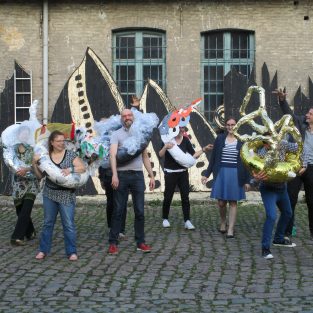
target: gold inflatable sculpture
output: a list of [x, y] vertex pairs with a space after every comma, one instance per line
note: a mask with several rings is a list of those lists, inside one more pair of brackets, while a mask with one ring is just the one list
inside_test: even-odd
[[[240, 154], [243, 162], [251, 172], [257, 172], [264, 170], [267, 176], [267, 182], [284, 182], [293, 178], [301, 167], [300, 162], [300, 158], [302, 150], [302, 146], [301, 135], [293, 123], [292, 116], [286, 114], [274, 124], [268, 116], [265, 105], [265, 92], [263, 88], [258, 86], [250, 86], [240, 108], [240, 115], [242, 116], [234, 128], [234, 133], [237, 138], [244, 142]], [[284, 161], [279, 157], [282, 151], [280, 143], [288, 134], [292, 136], [294, 140], [298, 145], [298, 151], [293, 153], [286, 152]], [[258, 93], [260, 105], [257, 110], [247, 114], [245, 112], [251, 96], [254, 92]], [[251, 135], [245, 134], [241, 136], [238, 132], [239, 128], [245, 124], [250, 125], [255, 132]], [[266, 144], [269, 147], [265, 157], [258, 156], [257, 151]], [[264, 125], [259, 124], [254, 120], [259, 117]]]

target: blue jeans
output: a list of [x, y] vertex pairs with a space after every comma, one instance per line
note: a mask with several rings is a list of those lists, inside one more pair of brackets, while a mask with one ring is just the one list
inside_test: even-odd
[[276, 231], [274, 237], [274, 241], [283, 241], [284, 239], [285, 230], [292, 216], [292, 211], [286, 185], [281, 189], [276, 189], [268, 187], [264, 184], [260, 186], [260, 191], [266, 213], [266, 219], [263, 227], [262, 248], [265, 249], [269, 249], [271, 244], [271, 239], [273, 230], [277, 215], [277, 211], [276, 206], [278, 207], [281, 213], [280, 217], [277, 224]]
[[60, 203], [52, 200], [45, 196], [43, 196], [44, 216], [44, 224], [42, 230], [40, 241], [39, 251], [40, 251], [46, 254], [50, 252], [51, 248], [53, 231], [57, 215], [60, 211], [61, 220], [63, 228], [65, 248], [66, 255], [69, 256], [72, 254], [77, 253], [76, 248], [76, 230], [74, 222], [75, 203], [65, 204]]
[[118, 244], [118, 237], [127, 205], [128, 195], [130, 190], [132, 196], [135, 216], [135, 221], [134, 225], [135, 231], [135, 239], [138, 245], [145, 242], [144, 237], [144, 194], [145, 188], [143, 172], [141, 171], [133, 171], [130, 170], [126, 171], [118, 171], [118, 175], [119, 183], [118, 188], [114, 192], [114, 206], [111, 224], [112, 226], [110, 230], [109, 237], [109, 244]]

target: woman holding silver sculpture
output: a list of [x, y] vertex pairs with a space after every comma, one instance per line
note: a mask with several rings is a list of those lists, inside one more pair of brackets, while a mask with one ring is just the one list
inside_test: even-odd
[[[74, 220], [76, 198], [75, 189], [68, 188], [60, 186], [53, 182], [47, 177], [46, 178], [43, 193], [44, 223], [40, 240], [39, 251], [36, 256], [36, 260], [43, 260], [51, 250], [53, 230], [58, 212], [60, 213], [64, 236], [65, 250], [67, 256], [70, 261], [75, 261], [78, 259], [76, 245], [76, 230]], [[85, 166], [82, 160], [72, 151], [65, 149], [64, 139], [64, 134], [59, 131], [53, 131], [50, 135], [48, 141], [49, 155], [53, 163], [60, 168], [64, 176], [69, 175], [74, 172], [79, 173], [85, 172]], [[37, 162], [40, 161], [39, 156], [35, 155], [33, 162], [33, 166], [38, 177], [42, 179], [42, 174], [39, 169]]]

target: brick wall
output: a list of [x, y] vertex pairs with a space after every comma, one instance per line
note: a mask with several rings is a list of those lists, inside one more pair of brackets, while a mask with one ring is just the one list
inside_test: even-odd
[[[59, 94], [71, 73], [81, 62], [87, 46], [91, 46], [111, 71], [111, 29], [130, 27], [151, 27], [165, 30], [167, 41], [167, 93], [173, 104], [183, 104], [198, 97], [200, 93], [200, 33], [207, 30], [227, 28], [237, 28], [255, 31], [257, 80], [260, 84], [261, 67], [265, 61], [272, 75], [278, 70], [279, 82], [286, 87], [292, 97], [300, 84], [306, 94], [307, 76], [312, 76], [313, 48], [312, 34], [313, 30], [313, 15], [307, 22], [303, 18], [313, 13], [313, 8], [308, 1], [300, 1], [298, 6], [292, 1], [224, 1], [136, 1], [123, 3], [114, 1], [56, 1], [49, 3], [49, 91], [50, 115]], [[42, 100], [42, 59], [41, 14], [42, 10], [40, 1], [28, 1], [28, 4], [17, 3], [13, 4], [0, 3], [0, 92], [3, 88], [5, 79], [12, 75], [14, 58], [26, 69], [33, 71], [33, 97]]]

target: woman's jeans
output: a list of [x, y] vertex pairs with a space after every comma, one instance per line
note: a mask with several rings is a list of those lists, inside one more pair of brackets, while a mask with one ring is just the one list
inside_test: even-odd
[[283, 189], [275, 189], [262, 184], [260, 187], [260, 191], [266, 213], [266, 219], [263, 227], [262, 248], [264, 249], [268, 249], [270, 248], [273, 229], [276, 221], [277, 213], [277, 206], [281, 213], [280, 217], [277, 224], [276, 231], [274, 237], [274, 241], [280, 242], [284, 240], [285, 230], [292, 216], [292, 211], [286, 185], [286, 183]]
[[65, 204], [53, 201], [45, 196], [43, 196], [44, 216], [44, 223], [41, 235], [39, 251], [40, 251], [46, 254], [50, 252], [51, 248], [53, 231], [56, 219], [58, 212], [60, 212], [61, 220], [63, 228], [65, 248], [66, 255], [76, 254], [76, 230], [74, 222], [75, 203]]

